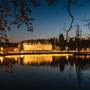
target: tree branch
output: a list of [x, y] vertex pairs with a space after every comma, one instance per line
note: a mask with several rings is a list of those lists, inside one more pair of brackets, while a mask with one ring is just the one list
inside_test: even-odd
[[66, 35], [66, 39], [70, 38], [69, 37], [68, 33], [69, 33], [72, 28], [73, 23], [74, 19], [74, 17], [71, 12], [70, 9], [70, 5], [71, 7], [72, 0], [71, 0], [67, 1], [68, 10], [67, 8], [70, 18], [71, 17], [72, 20], [71, 21], [69, 29], [67, 31]]

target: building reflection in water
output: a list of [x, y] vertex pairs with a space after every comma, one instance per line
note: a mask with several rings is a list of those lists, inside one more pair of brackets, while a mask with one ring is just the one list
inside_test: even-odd
[[47, 56], [41, 55], [43, 56], [37, 55], [32, 55], [28, 56], [30, 55], [25, 55], [23, 59], [23, 64], [36, 64], [47, 63], [51, 63], [52, 61], [52, 56]]
[[83, 79], [83, 75], [82, 72], [86, 70], [89, 70], [90, 68], [90, 56], [79, 56], [73, 57], [72, 55], [62, 54], [59, 55], [55, 54], [51, 55], [53, 54], [47, 54], [49, 55], [42, 54], [44, 55], [24, 55], [8, 56], [0, 57], [0, 70], [2, 70], [9, 73], [10, 74], [14, 73], [13, 72], [13, 68], [14, 64], [20, 63], [19, 64], [24, 66], [28, 65], [33, 67], [34, 66], [40, 66], [38, 67], [43, 66], [44, 68], [44, 66], [56, 68], [58, 69], [59, 68], [61, 72], [64, 72], [65, 69], [68, 69], [68, 73], [71, 79], [73, 76], [73, 72], [76, 72], [77, 76], [78, 83], [80, 84]]

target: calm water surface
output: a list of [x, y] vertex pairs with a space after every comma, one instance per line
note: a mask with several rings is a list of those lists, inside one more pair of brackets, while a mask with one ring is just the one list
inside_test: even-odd
[[0, 57], [0, 89], [3, 90], [7, 90], [8, 88], [13, 90], [14, 89], [18, 90], [16, 89], [35, 90], [44, 90], [42, 89], [51, 90], [65, 90], [63, 89], [70, 90], [83, 90], [87, 89], [90, 90], [90, 56], [86, 56], [74, 57], [70, 55], [64, 55], [66, 54], [60, 55], [53, 55], [49, 54], [51, 55], [24, 55], [10, 56]]

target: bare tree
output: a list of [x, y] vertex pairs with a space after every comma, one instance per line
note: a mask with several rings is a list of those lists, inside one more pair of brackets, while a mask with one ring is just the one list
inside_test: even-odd
[[[18, 28], [20, 28], [20, 26], [24, 24], [25, 25], [27, 26], [27, 31], [33, 31], [32, 22], [33, 20], [34, 22], [34, 20], [31, 15], [32, 13], [31, 7], [39, 7], [40, 5], [41, 0], [0, 0], [0, 40], [4, 39], [7, 43], [9, 40], [8, 41], [6, 33], [7, 29], [9, 32], [12, 25], [17, 25]], [[69, 33], [71, 30], [73, 25], [74, 19], [74, 17], [71, 11], [71, 5], [74, 4], [80, 6], [82, 5], [77, 3], [79, 2], [78, 1], [80, 0], [61, 0], [59, 1], [63, 1], [65, 5], [64, 6], [64, 7], [67, 6], [67, 10], [69, 15], [71, 18], [70, 26], [69, 27], [66, 31], [66, 39], [71, 38], [69, 37]], [[59, 0], [45, 0], [49, 6], [53, 5], [57, 5], [58, 1]], [[88, 19], [89, 21], [88, 25], [87, 23], [86, 26], [88, 26], [90, 29], [90, 19]], [[87, 1], [90, 2], [90, 0]], [[13, 20], [12, 18], [13, 16]]]

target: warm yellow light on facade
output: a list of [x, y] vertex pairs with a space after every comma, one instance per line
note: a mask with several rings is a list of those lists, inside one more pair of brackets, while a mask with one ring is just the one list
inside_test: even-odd
[[2, 46], [1, 49], [2, 52], [4, 50]]
[[0, 60], [3, 60], [3, 57], [0, 57]]
[[76, 48], [76, 52], [78, 52], [78, 48]]
[[15, 50], [16, 51], [17, 51], [16, 47]]
[[0, 60], [2, 64], [3, 62], [3, 57], [0, 57]]
[[84, 48], [82, 48], [82, 53], [84, 50]]
[[88, 47], [87, 50], [88, 51], [90, 51]]
[[24, 51], [37, 50], [52, 50], [52, 45], [47, 43], [46, 44], [36, 43], [23, 43], [23, 49]]
[[66, 50], [68, 50], [68, 47], [65, 47]]

